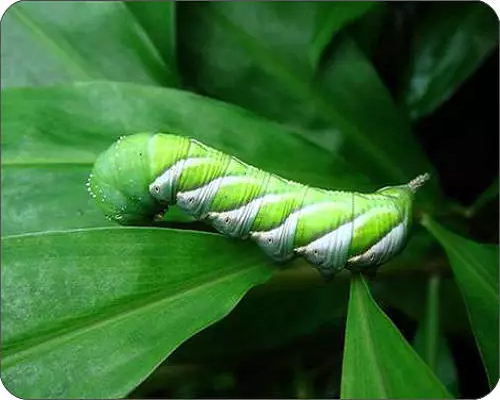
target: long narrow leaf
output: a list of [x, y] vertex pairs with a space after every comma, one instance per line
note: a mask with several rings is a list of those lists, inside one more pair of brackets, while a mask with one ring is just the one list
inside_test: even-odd
[[442, 398], [451, 397], [443, 386], [420, 357], [416, 353], [389, 319], [374, 301], [363, 277], [359, 275], [352, 278], [346, 331], [341, 388], [341, 398]]
[[498, 337], [499, 309], [499, 245], [489, 245], [481, 244], [465, 239], [441, 226], [431, 218], [426, 216], [422, 223], [436, 238], [440, 242], [447, 254], [456, 279], [461, 290], [468, 310], [470, 320], [488, 375], [490, 387], [494, 387], [498, 381], [499, 367], [499, 341]]
[[422, 117], [430, 113], [450, 97], [484, 60], [498, 42], [498, 17], [490, 6], [481, 2], [437, 2], [430, 5], [427, 13], [416, 28], [411, 56], [411, 62], [408, 74], [408, 83], [404, 95], [404, 100], [412, 118]]
[[441, 301], [441, 294], [442, 277], [434, 275], [429, 278], [428, 286], [426, 310], [424, 316], [419, 325], [413, 341], [413, 346], [417, 352], [441, 381], [453, 395], [457, 396], [458, 392], [457, 370], [450, 350], [446, 339], [441, 333], [441, 318], [439, 312]]

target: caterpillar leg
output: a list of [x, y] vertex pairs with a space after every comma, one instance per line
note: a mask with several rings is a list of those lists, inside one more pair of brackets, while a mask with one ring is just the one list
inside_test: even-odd
[[154, 222], [158, 222], [163, 221], [164, 217], [168, 210], [168, 205], [165, 205], [164, 209], [163, 209], [155, 215], [154, 214], [153, 221]]

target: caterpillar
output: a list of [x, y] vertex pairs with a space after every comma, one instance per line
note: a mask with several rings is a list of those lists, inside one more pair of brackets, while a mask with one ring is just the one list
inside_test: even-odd
[[172, 205], [176, 205], [195, 218], [209, 223], [220, 233], [234, 237], [253, 240], [274, 260], [282, 262], [297, 256], [303, 257], [319, 270], [325, 278], [329, 278], [344, 268], [357, 271], [382, 265], [401, 251], [406, 246], [412, 219], [413, 194], [429, 179], [429, 174], [423, 174], [406, 184], [382, 188], [372, 193], [334, 191], [312, 187], [288, 180], [246, 164], [238, 159], [203, 144], [192, 138], [162, 133], [139, 133], [121, 138], [98, 156], [87, 183], [88, 190], [108, 218], [124, 225], [138, 225], [151, 224]]

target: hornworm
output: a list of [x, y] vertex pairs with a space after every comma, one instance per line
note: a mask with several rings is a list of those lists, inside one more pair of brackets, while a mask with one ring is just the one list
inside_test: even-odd
[[381, 265], [399, 253], [406, 245], [412, 219], [412, 205], [415, 191], [430, 178], [428, 174], [419, 176], [407, 184], [384, 187], [372, 193], [333, 191], [312, 187], [284, 179], [274, 174], [263, 171], [190, 138], [168, 134], [141, 133], [121, 138], [98, 157], [87, 184], [89, 192], [109, 218], [121, 224], [149, 224], [170, 205], [176, 205], [197, 219], [211, 224], [217, 231], [234, 237], [253, 240], [271, 257], [278, 261], [286, 261], [297, 255], [305, 258], [327, 278], [344, 268], [359, 270]]

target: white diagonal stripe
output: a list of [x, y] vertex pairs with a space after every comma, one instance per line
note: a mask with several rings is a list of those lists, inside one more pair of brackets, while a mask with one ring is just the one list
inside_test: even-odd
[[177, 193], [176, 202], [180, 208], [197, 218], [204, 218], [210, 207], [213, 199], [221, 187], [237, 183], [257, 182], [254, 178], [246, 176], [227, 176], [225, 177], [220, 177], [215, 179], [201, 187], [193, 190]]
[[268, 231], [256, 232], [250, 232], [250, 236], [263, 250], [263, 251], [276, 260], [283, 261], [290, 259], [294, 255], [293, 242], [298, 220], [297, 214], [293, 213], [278, 227]]
[[206, 157], [197, 157], [193, 158], [189, 158], [180, 160], [175, 163], [154, 180], [149, 186], [149, 190], [152, 196], [162, 201], [166, 201], [170, 204], [174, 203], [176, 190], [180, 178], [185, 168], [192, 166], [200, 165], [213, 162], [213, 159]]
[[380, 240], [363, 253], [359, 255], [352, 257], [348, 260], [349, 264], [359, 267], [374, 265], [379, 265], [384, 263], [400, 250], [404, 242], [406, 230], [406, 222], [402, 222], [393, 228]]
[[353, 230], [353, 222], [351, 221], [340, 226], [333, 231], [328, 233], [313, 241], [307, 245], [296, 249], [297, 253], [301, 254], [313, 264], [326, 268], [340, 269], [344, 266], [347, 260], [349, 250], [352, 238]]

